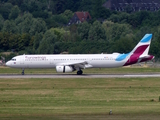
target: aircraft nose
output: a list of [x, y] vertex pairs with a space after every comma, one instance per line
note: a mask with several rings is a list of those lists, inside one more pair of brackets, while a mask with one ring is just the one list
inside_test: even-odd
[[6, 66], [10, 66], [10, 62], [8, 61], [6, 64]]

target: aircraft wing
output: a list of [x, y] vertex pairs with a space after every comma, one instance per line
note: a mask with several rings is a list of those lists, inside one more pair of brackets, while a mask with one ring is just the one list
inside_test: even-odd
[[91, 68], [92, 66], [93, 65], [89, 65], [88, 62], [84, 61], [80, 61], [82, 62], [78, 62], [68, 63], [60, 63], [57, 65], [70, 66], [74, 66], [75, 70], [77, 68], [78, 69], [79, 68], [83, 69], [87, 68]]

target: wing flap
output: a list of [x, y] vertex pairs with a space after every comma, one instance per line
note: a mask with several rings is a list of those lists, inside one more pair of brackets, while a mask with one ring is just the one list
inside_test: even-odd
[[80, 62], [67, 63], [60, 63], [56, 65], [70, 66], [74, 66], [74, 68], [82, 68], [80, 69], [91, 68], [92, 66], [93, 65], [89, 65], [88, 62], [84, 61], [78, 61]]

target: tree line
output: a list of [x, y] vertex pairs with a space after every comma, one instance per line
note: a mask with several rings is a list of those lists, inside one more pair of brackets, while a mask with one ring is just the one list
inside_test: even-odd
[[[143, 11], [132, 13], [112, 11], [105, 9], [102, 5], [106, 0], [66, 0], [6, 0], [0, 0], [0, 52], [9, 51], [15, 51], [21, 54], [59, 54], [65, 51], [72, 54], [91, 53], [107, 53], [118, 52], [123, 53], [130, 52], [133, 48], [140, 40], [146, 33], [153, 33], [153, 38], [151, 46], [150, 53], [156, 56], [157, 58], [160, 57], [159, 47], [160, 45], [160, 21], [159, 19], [160, 15], [160, 11], [152, 12], [147, 11]], [[80, 24], [76, 24], [69, 26], [66, 25], [76, 11], [87, 11], [91, 14], [92, 20]]]

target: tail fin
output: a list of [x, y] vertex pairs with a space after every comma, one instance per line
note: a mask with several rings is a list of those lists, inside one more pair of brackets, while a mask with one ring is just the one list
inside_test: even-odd
[[148, 55], [149, 50], [152, 37], [152, 34], [146, 34], [136, 46], [130, 53], [130, 56], [128, 60], [125, 64], [124, 66], [134, 64], [139, 62], [143, 62], [149, 60], [151, 60], [155, 57], [151, 55]]
[[152, 34], [146, 34], [136, 46], [131, 52], [131, 53], [136, 54], [144, 55], [148, 55], [149, 50], [152, 37]]

